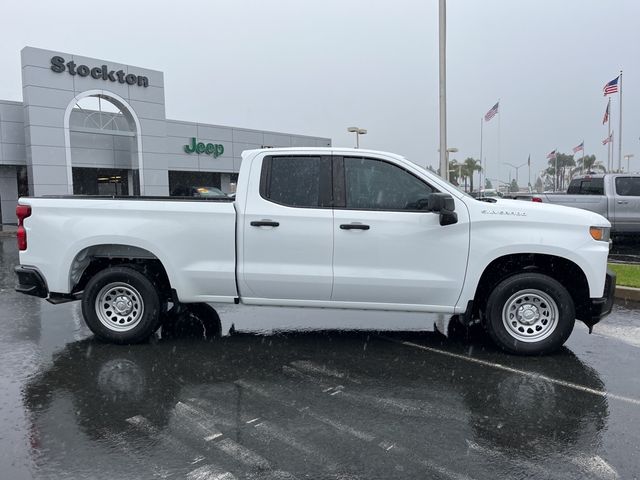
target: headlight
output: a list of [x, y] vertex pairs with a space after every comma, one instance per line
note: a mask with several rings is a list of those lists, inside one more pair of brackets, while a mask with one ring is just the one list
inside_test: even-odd
[[600, 241], [609, 242], [610, 238], [610, 227], [596, 227], [592, 226], [589, 230], [591, 235], [594, 240]]

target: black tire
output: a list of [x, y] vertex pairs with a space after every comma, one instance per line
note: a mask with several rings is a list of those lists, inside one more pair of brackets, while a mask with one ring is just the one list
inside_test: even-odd
[[493, 341], [501, 348], [510, 353], [522, 355], [539, 355], [549, 353], [558, 349], [565, 343], [572, 331], [575, 323], [575, 308], [573, 300], [566, 288], [556, 280], [546, 275], [538, 273], [522, 273], [506, 278], [495, 287], [489, 296], [486, 307], [485, 326]]
[[[82, 312], [86, 323], [96, 337], [109, 342], [121, 344], [139, 343], [148, 339], [160, 326], [160, 315], [161, 309], [159, 294], [153, 283], [142, 273], [133, 268], [125, 266], [109, 267], [99, 272], [89, 280], [84, 291], [82, 302]], [[103, 300], [98, 304], [99, 297]]]

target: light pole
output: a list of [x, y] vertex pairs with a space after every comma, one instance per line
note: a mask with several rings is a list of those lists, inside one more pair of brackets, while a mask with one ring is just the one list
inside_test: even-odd
[[624, 157], [627, 161], [627, 173], [630, 173], [630, 158], [631, 158], [635, 155], [633, 154], [628, 154], [624, 155]]
[[528, 164], [528, 162], [526, 162], [518, 166], [512, 164], [508, 162], [502, 162], [506, 165], [508, 165], [516, 169], [516, 183], [520, 184], [519, 183], [519, 179], [518, 174], [519, 168], [520, 168]]
[[[449, 154], [451, 153], [455, 153], [459, 151], [458, 148], [452, 147], [450, 147], [445, 150], [445, 154], [444, 156], [445, 160], [445, 164], [446, 170], [443, 170], [446, 172], [450, 171], [449, 170]], [[447, 177], [442, 177], [446, 180], [449, 181], [448, 175]]]
[[356, 147], [354, 148], [359, 148], [359, 136], [367, 134], [367, 130], [357, 127], [350, 127], [346, 130], [351, 133], [355, 133], [356, 135]]
[[439, 86], [439, 143], [440, 149], [439, 160], [441, 176], [448, 181], [448, 156], [445, 151], [447, 142], [446, 119], [446, 25], [446, 0], [439, 0]]

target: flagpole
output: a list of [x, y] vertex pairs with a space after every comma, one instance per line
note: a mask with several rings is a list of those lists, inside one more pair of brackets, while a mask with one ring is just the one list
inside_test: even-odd
[[553, 191], [556, 192], [558, 191], [558, 179], [559, 181], [558, 174], [558, 148], [557, 146], [555, 152], [556, 160], [556, 185]]
[[[497, 154], [498, 166], [498, 176], [500, 176], [501, 166], [500, 144], [501, 119], [502, 113], [502, 108], [500, 105], [500, 109], [498, 113], [498, 150]], [[498, 106], [500, 103], [500, 97], [498, 100]]]
[[609, 98], [608, 109], [609, 109], [609, 113], [607, 121], [608, 125], [608, 141], [607, 145], [608, 163], [608, 168], [609, 172], [612, 172], [612, 168], [611, 151], [612, 146], [611, 137], [611, 127], [610, 122], [611, 118], [610, 105], [611, 98]]
[[621, 170], [622, 152], [622, 70], [620, 70], [619, 81], [619, 124], [618, 147], [619, 151], [618, 158], [618, 172], [622, 171]]
[[[481, 168], [480, 179], [479, 192], [482, 192], [484, 189], [483, 176], [483, 172], [484, 174], [486, 179], [486, 172], [484, 172], [483, 155], [483, 126], [484, 120], [482, 116], [481, 118], [480, 141], [480, 160]], [[483, 195], [478, 195], [481, 196]]]

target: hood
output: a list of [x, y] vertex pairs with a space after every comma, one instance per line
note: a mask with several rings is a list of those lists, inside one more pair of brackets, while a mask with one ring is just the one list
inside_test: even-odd
[[489, 215], [498, 218], [532, 220], [553, 224], [568, 225], [580, 225], [606, 227], [611, 227], [610, 222], [604, 217], [596, 213], [590, 211], [577, 208], [558, 205], [520, 200], [497, 199], [495, 203], [475, 201], [474, 204], [475, 210], [482, 215]]

